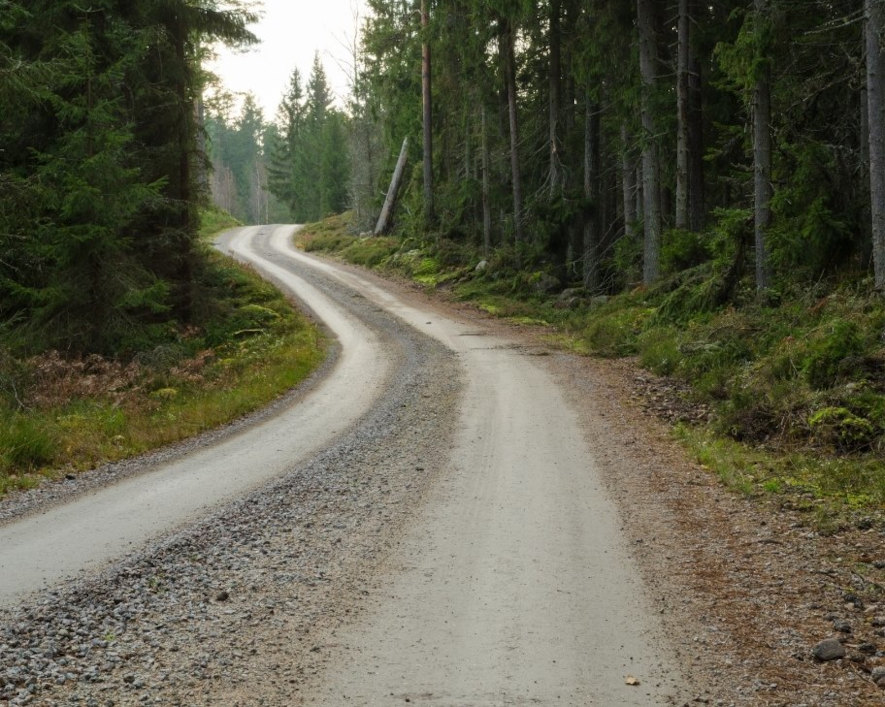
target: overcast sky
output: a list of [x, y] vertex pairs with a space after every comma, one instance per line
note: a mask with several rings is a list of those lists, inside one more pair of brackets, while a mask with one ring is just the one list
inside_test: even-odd
[[356, 29], [356, 13], [361, 19], [365, 16], [364, 0], [263, 0], [263, 17], [252, 29], [262, 43], [245, 52], [234, 52], [223, 47], [218, 48], [219, 58], [208, 67], [220, 77], [227, 90], [236, 93], [252, 92], [264, 110], [265, 118], [272, 119], [294, 68], [298, 68], [305, 83], [310, 72], [315, 51], [319, 53], [333, 91], [340, 96], [347, 95], [350, 49]]

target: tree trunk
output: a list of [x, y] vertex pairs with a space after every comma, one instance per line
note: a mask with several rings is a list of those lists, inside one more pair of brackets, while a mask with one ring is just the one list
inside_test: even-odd
[[873, 260], [875, 289], [885, 291], [885, 61], [881, 39], [881, 34], [885, 26], [885, 11], [881, 0], [865, 0], [866, 30], [866, 45], [867, 103], [868, 115], [870, 192]]
[[644, 205], [643, 182], [643, 168], [641, 156], [636, 162], [636, 171], [634, 181], [634, 186], [635, 198], [634, 202], [635, 210], [635, 224], [641, 224], [644, 220]]
[[690, 230], [695, 231], [701, 231], [704, 227], [706, 219], [705, 176], [703, 122], [703, 102], [701, 64], [696, 56], [692, 56], [690, 61], [689, 80], [689, 96], [690, 100], [688, 133], [689, 145], [689, 190]]
[[[771, 122], [770, 67], [767, 61], [767, 56], [759, 56], [760, 61], [753, 93], [754, 174], [754, 222], [755, 244], [755, 270], [757, 291], [763, 291], [771, 287], [767, 247], [767, 237], [771, 222], [771, 212], [770, 205], [772, 194], [771, 175], [772, 153], [770, 126]], [[767, 0], [753, 0], [758, 21], [767, 21]]]
[[519, 129], [517, 107], [517, 92], [515, 70], [515, 47], [514, 28], [510, 19], [501, 19], [500, 48], [504, 63], [504, 71], [507, 89], [508, 110], [510, 141], [510, 155], [512, 182], [514, 228], [516, 245], [524, 243], [524, 236], [522, 220], [522, 191], [521, 174], [519, 158]]
[[483, 251], [487, 258], [491, 251], [491, 216], [490, 193], [490, 159], [488, 141], [486, 111], [485, 105], [481, 105], [481, 130], [482, 188], [481, 186], [482, 198], [483, 238]]
[[549, 171], [550, 195], [553, 200], [562, 193], [562, 169], [560, 153], [559, 132], [561, 97], [561, 38], [560, 15], [560, 0], [551, 0], [550, 4], [549, 69], [549, 150], [550, 154]]
[[872, 261], [872, 216], [870, 200], [870, 150], [869, 109], [866, 85], [861, 87], [860, 96], [860, 146], [859, 144], [861, 182], [867, 198], [862, 200], [862, 213], [860, 225], [862, 239], [859, 248], [859, 258], [866, 268]]
[[374, 235], [381, 235], [385, 233], [389, 230], [397, 196], [402, 180], [408, 153], [408, 137], [406, 137], [403, 142], [401, 149], [385, 200], [382, 210], [380, 214], [374, 231]]
[[657, 46], [654, 18], [654, 4], [652, 0], [637, 0], [640, 59], [640, 69], [642, 82], [641, 101], [641, 112], [643, 133], [642, 140], [642, 178], [644, 241], [643, 282], [650, 285], [660, 277], [661, 215], [660, 202], [659, 167], [656, 128], [652, 102], [656, 81]]
[[421, 1], [422, 53], [422, 92], [423, 114], [423, 170], [424, 192], [424, 209], [425, 223], [429, 225], [433, 222], [434, 216], [433, 189], [433, 158], [432, 125], [431, 65], [431, 52], [428, 33], [429, 18], [427, 8], [427, 0]]
[[600, 203], [599, 174], [600, 157], [599, 153], [600, 133], [599, 105], [591, 101], [588, 96], [586, 103], [584, 141], [584, 196], [586, 203], [584, 212], [583, 267], [583, 286], [590, 291], [597, 291], [600, 285]]
[[689, 166], [689, 123], [690, 99], [689, 95], [690, 31], [689, 0], [679, 0], [678, 11], [677, 79], [676, 83], [677, 105], [677, 134], [675, 226], [679, 229], [690, 229], [690, 189]]
[[635, 179], [636, 173], [629, 154], [629, 142], [626, 126], [621, 125], [621, 167], [622, 201], [624, 224], [624, 237], [631, 240], [635, 237], [634, 226], [637, 220]]

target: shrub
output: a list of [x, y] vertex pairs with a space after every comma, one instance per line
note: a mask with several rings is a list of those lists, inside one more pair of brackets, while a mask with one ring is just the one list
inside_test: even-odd
[[675, 329], [656, 328], [639, 336], [638, 344], [641, 365], [659, 375], [672, 375], [676, 370], [681, 359], [680, 346], [678, 335]]
[[709, 235], [680, 229], [671, 229], [664, 235], [661, 253], [661, 266], [664, 273], [674, 273], [683, 271], [701, 264], [710, 259], [709, 242]]
[[864, 348], [864, 342], [856, 322], [838, 318], [831, 323], [829, 330], [808, 340], [808, 352], [801, 367], [808, 383], [814, 389], [820, 390], [832, 387], [844, 371], [843, 362], [862, 353]]
[[16, 468], [35, 469], [50, 463], [57, 455], [57, 443], [55, 438], [41, 422], [15, 415], [0, 423], [0, 447], [3, 461], [8, 465]]
[[826, 407], [812, 414], [809, 420], [809, 424], [813, 432], [820, 442], [834, 446], [838, 450], [844, 452], [855, 452], [869, 448], [875, 436], [875, 429], [872, 423], [865, 418], [856, 415], [846, 408], [842, 407]]
[[600, 355], [609, 357], [632, 355], [638, 352], [637, 338], [653, 310], [639, 307], [631, 307], [622, 309], [602, 307], [593, 316], [584, 332], [582, 337], [587, 343], [590, 350]]

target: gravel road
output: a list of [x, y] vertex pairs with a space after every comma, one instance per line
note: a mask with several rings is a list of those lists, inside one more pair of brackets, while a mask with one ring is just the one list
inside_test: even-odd
[[[0, 701], [16, 704], [381, 704], [497, 705], [502, 704], [634, 705], [683, 704], [691, 695], [626, 543], [585, 433], [565, 395], [543, 364], [545, 349], [521, 345], [479, 323], [434, 310], [412, 297], [393, 294], [373, 278], [294, 253], [288, 245], [291, 228], [250, 228], [227, 236], [224, 245], [305, 300], [318, 316], [360, 322], [354, 335], [341, 334], [341, 356], [327, 380], [367, 350], [378, 354], [336, 397], [348, 401], [352, 388], [378, 395], [376, 404], [345, 404], [337, 419], [323, 424], [335, 432], [320, 448], [276, 453], [276, 445], [300, 436], [306, 422], [289, 418], [325, 385], [220, 435], [222, 448], [233, 443], [255, 449], [260, 467], [275, 466], [268, 479], [249, 481], [240, 499], [202, 502], [166, 531], [154, 530], [124, 558], [94, 560], [103, 565], [25, 597], [18, 591], [0, 614]], [[154, 460], [93, 474], [88, 494], [68, 482], [42, 502], [20, 496], [5, 503], [6, 532], [102, 493], [102, 477], [110, 490], [154, 474]], [[199, 440], [171, 452], [175, 464], [205, 452]], [[282, 423], [287, 432], [269, 442], [261, 435]]]

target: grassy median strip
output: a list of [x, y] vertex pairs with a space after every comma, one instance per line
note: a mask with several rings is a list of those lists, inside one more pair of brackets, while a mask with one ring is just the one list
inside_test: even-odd
[[216, 252], [206, 251], [200, 281], [201, 326], [177, 327], [171, 322], [162, 338], [148, 347], [116, 359], [94, 356], [71, 358], [54, 351], [19, 359], [0, 348], [0, 494], [37, 485], [44, 478], [55, 478], [141, 453], [227, 423], [263, 406], [305, 379], [325, 359], [327, 344], [318, 330], [280, 292], [253, 273]]

